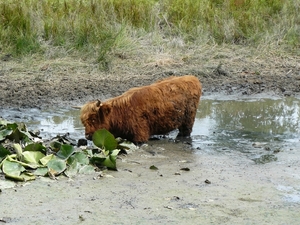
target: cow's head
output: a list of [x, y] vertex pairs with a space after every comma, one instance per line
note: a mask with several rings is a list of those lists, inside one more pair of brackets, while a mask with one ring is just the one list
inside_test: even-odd
[[109, 127], [107, 117], [110, 111], [110, 108], [104, 102], [104, 104], [99, 100], [95, 100], [97, 101], [92, 101], [84, 105], [81, 109], [80, 119], [85, 128], [85, 135], [87, 139], [91, 140], [94, 132], [99, 129], [105, 129], [109, 130]]

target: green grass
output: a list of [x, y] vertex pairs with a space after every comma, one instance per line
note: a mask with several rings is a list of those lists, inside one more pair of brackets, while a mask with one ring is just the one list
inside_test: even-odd
[[114, 49], [121, 48], [124, 43], [120, 38], [132, 43], [134, 38], [133, 33], [146, 34], [155, 33], [164, 38], [172, 38], [178, 36], [188, 43], [200, 43], [205, 36], [208, 43], [253, 45], [272, 44], [284, 45], [293, 48], [300, 46], [300, 18], [299, 14], [300, 4], [298, 0], [173, 0], [46, 0], [28, 0], [24, 1], [12, 0], [0, 0], [0, 54], [10, 53], [19, 56], [43, 52], [52, 47], [59, 46], [65, 48], [68, 52], [77, 51], [96, 52], [98, 62], [106, 60], [107, 55]]

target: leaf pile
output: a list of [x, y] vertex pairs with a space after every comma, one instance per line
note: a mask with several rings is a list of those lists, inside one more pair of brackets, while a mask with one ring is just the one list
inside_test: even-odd
[[35, 133], [28, 131], [26, 125], [22, 123], [18, 124], [9, 122], [0, 118], [0, 174], [4, 174], [6, 178], [18, 181], [23, 181], [34, 180], [38, 176], [47, 176], [54, 178], [59, 175], [63, 174], [69, 177], [81, 174], [93, 173], [97, 168], [106, 167], [110, 169], [116, 170], [116, 158], [121, 148], [126, 148], [125, 146], [121, 146], [112, 134], [104, 129], [96, 131], [93, 136], [93, 142], [96, 147], [90, 149], [88, 148], [83, 150], [70, 144], [65, 142], [63, 138], [60, 137], [52, 140], [49, 144], [45, 145], [43, 142]]

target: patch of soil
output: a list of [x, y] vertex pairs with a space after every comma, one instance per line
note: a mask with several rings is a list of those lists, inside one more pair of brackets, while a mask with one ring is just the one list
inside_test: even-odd
[[210, 48], [191, 52], [180, 52], [174, 55], [167, 54], [139, 57], [133, 55], [129, 57], [113, 58], [107, 71], [100, 70], [98, 65], [90, 61], [79, 58], [46, 59], [34, 58], [19, 60], [2, 58], [0, 69], [0, 88], [1, 92], [0, 103], [1, 107], [45, 107], [49, 105], [83, 105], [87, 100], [102, 99], [117, 96], [132, 87], [146, 85], [172, 75], [178, 76], [188, 74], [192, 74], [198, 77], [203, 85], [203, 94], [216, 93], [248, 95], [265, 92], [272, 92], [277, 95], [286, 96], [298, 95], [300, 91], [300, 58], [296, 56], [283, 55], [278, 54], [274, 55], [268, 53], [262, 54], [257, 50], [245, 48], [232, 49], [228, 47], [211, 50]]
[[[276, 162], [258, 166], [237, 152], [230, 154], [216, 154], [196, 153], [184, 144], [180, 143], [170, 145], [164, 141], [152, 141], [147, 145], [126, 156], [120, 156], [118, 163], [119, 171], [104, 171], [101, 177], [96, 174], [86, 175], [79, 175], [71, 179], [61, 176], [55, 181], [48, 178], [41, 178], [30, 183], [20, 184], [22, 187], [3, 189], [0, 195], [0, 200], [3, 207], [0, 207], [0, 222], [11, 224], [98, 224], [172, 224], [246, 224], [274, 224], [299, 224], [300, 219], [297, 189], [299, 182], [295, 174], [299, 163], [299, 154], [293, 154], [288, 160], [284, 159], [288, 166], [280, 160]], [[150, 170], [152, 165], [157, 166], [157, 170]], [[291, 197], [295, 196], [295, 202]]]

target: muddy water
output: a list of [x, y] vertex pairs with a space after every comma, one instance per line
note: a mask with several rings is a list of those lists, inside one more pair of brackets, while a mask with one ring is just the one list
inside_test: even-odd
[[[299, 138], [300, 100], [295, 98], [278, 99], [267, 96], [259, 96], [245, 99], [234, 96], [210, 96], [202, 98], [191, 139], [187, 139], [182, 142], [167, 139], [152, 141], [138, 149], [133, 150], [126, 156], [122, 156], [117, 160], [119, 171], [106, 171], [104, 179], [93, 175], [79, 175], [72, 179], [61, 177], [56, 181], [45, 178], [14, 188], [4, 188], [0, 181], [0, 203], [0, 223], [4, 221], [9, 224], [87, 224], [104, 223], [127, 224], [296, 224], [300, 224], [300, 153]], [[49, 111], [31, 110], [1, 110], [1, 114], [4, 118], [16, 121], [24, 121], [33, 129], [40, 129], [43, 137], [50, 137], [68, 132], [75, 139], [83, 136], [83, 128], [78, 118], [79, 111], [72, 109], [54, 109]], [[158, 169], [154, 171], [148, 168], [154, 164]], [[180, 169], [188, 167], [189, 171]]]
[[274, 99], [257, 97], [258, 98], [242, 98], [233, 100], [227, 97], [222, 100], [211, 97], [202, 100], [192, 134], [193, 140], [193, 146], [204, 151], [208, 151], [229, 152], [238, 151], [243, 153], [258, 163], [262, 163], [274, 160], [276, 160], [276, 156], [271, 156], [281, 151], [295, 150], [300, 149], [300, 100], [295, 98]]
[[70, 137], [77, 139], [84, 137], [84, 129], [80, 121], [79, 116], [80, 110], [72, 108], [63, 109], [59, 108], [52, 108], [45, 110], [34, 109], [0, 109], [0, 115], [8, 121], [25, 122], [29, 130], [36, 130], [40, 131], [40, 136], [44, 139], [48, 139], [56, 136], [57, 135], [63, 135], [69, 133]]
[[[267, 161], [277, 160], [270, 156], [282, 151], [286, 151], [296, 149], [300, 149], [300, 100], [295, 98], [266, 98], [266, 96], [250, 97], [245, 98], [228, 96], [209, 96], [202, 98], [196, 118], [191, 138], [192, 146], [202, 152], [232, 152], [237, 151], [241, 152], [258, 163], [263, 162], [262, 156]], [[0, 115], [8, 120], [20, 122], [26, 122], [30, 130], [39, 130], [43, 138], [48, 138], [69, 133], [72, 138], [76, 139], [83, 138], [84, 134], [84, 129], [80, 121], [78, 109], [69, 108], [67, 109], [50, 109], [43, 111], [36, 109], [20, 109], [0, 110]], [[174, 138], [178, 132], [172, 132], [169, 137]], [[269, 158], [264, 155], [270, 155]]]

